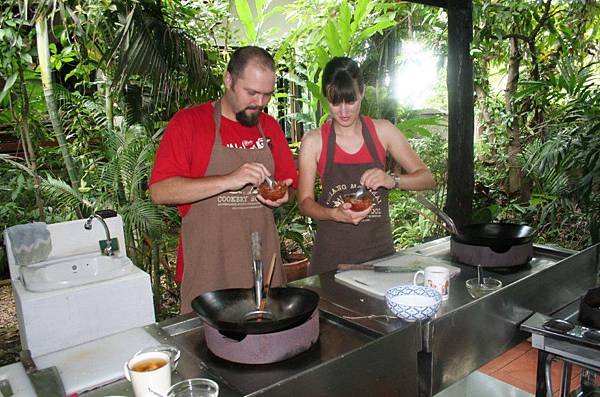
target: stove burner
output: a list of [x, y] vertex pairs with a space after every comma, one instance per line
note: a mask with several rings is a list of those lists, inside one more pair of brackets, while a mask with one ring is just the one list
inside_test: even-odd
[[582, 335], [584, 339], [593, 343], [600, 343], [600, 330], [586, 330]]
[[568, 332], [572, 330], [575, 326], [570, 322], [565, 320], [559, 319], [551, 319], [542, 325], [544, 329], [555, 332], [563, 334]]

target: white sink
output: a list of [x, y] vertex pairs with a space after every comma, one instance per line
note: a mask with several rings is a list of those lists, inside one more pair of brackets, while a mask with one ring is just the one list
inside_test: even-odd
[[104, 256], [93, 253], [73, 256], [46, 261], [33, 265], [20, 267], [21, 276], [26, 290], [34, 292], [43, 292], [79, 286], [113, 279], [130, 274], [135, 271], [135, 267], [130, 259], [125, 256]]

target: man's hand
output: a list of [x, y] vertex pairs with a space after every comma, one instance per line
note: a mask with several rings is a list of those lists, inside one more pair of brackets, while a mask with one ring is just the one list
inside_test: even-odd
[[249, 184], [255, 186], [257, 186], [264, 181], [265, 177], [271, 174], [262, 163], [252, 162], [254, 163], [245, 163], [237, 169], [230, 173], [228, 176], [230, 180], [230, 186], [229, 190], [233, 191], [242, 189], [245, 186]]

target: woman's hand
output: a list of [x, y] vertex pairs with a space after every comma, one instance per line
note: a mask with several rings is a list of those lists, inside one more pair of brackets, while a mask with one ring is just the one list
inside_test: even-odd
[[379, 168], [372, 168], [365, 171], [361, 176], [360, 183], [372, 190], [375, 190], [381, 187], [388, 189], [394, 188], [395, 184], [394, 178], [383, 170]]
[[358, 225], [362, 220], [366, 218], [373, 208], [373, 204], [363, 211], [355, 211], [351, 210], [351, 203], [343, 203], [338, 206], [331, 209], [333, 212], [333, 219], [338, 222], [345, 223], [350, 223], [356, 225]]

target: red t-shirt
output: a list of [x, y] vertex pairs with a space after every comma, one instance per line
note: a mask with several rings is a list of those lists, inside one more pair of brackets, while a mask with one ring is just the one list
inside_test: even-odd
[[[215, 124], [213, 118], [213, 107], [211, 101], [178, 111], [169, 122], [156, 154], [155, 161], [150, 180], [150, 184], [175, 176], [179, 176], [196, 178], [204, 176], [207, 169], [215, 139]], [[274, 118], [265, 113], [261, 113], [259, 121], [274, 159], [275, 167], [274, 177], [276, 180], [293, 179], [293, 186], [297, 187], [298, 175], [292, 154], [282, 129]], [[246, 127], [237, 122], [221, 116], [221, 124], [220, 128], [222, 143], [229, 147], [252, 149], [264, 147], [264, 143], [257, 126]], [[178, 253], [176, 278], [179, 282], [183, 273], [183, 251], [180, 237]], [[192, 204], [178, 205], [178, 209], [182, 217], [186, 215]]]
[[[341, 164], [358, 164], [369, 163], [373, 160], [365, 143], [364, 142], [358, 152], [351, 154], [345, 151], [336, 144], [334, 154], [334, 162]], [[325, 168], [327, 153], [327, 145], [331, 128], [331, 119], [328, 122], [323, 124], [321, 128], [322, 148], [318, 163], [318, 174], [322, 179]], [[386, 152], [376, 133], [375, 126], [371, 118], [363, 116], [370, 134], [373, 140], [380, 162], [385, 165], [386, 161]]]

